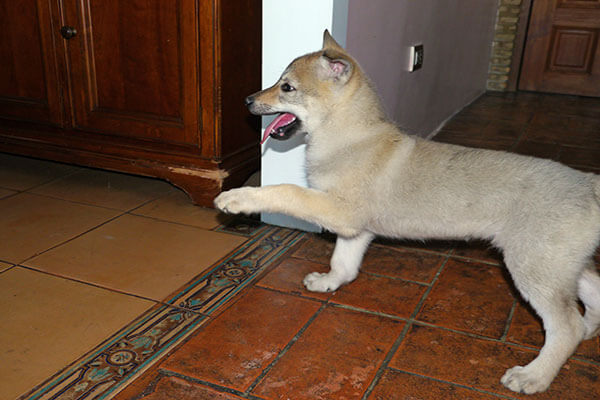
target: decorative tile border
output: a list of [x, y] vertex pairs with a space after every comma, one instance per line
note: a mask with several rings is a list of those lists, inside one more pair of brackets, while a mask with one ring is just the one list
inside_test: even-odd
[[[251, 232], [255, 235], [229, 256], [215, 265], [185, 287], [166, 302], [169, 305], [160, 305], [150, 310], [74, 363], [58, 373], [22, 397], [21, 400], [88, 400], [108, 400], [127, 384], [157, 361], [163, 355], [204, 324], [209, 316], [230, 300], [300, 239], [305, 235], [301, 232], [284, 228], [261, 225], [252, 227]], [[250, 232], [244, 227], [243, 232]]]

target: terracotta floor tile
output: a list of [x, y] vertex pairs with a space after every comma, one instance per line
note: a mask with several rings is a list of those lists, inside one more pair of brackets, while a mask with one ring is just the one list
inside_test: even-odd
[[307, 291], [302, 282], [305, 276], [310, 273], [315, 272], [327, 273], [331, 268], [327, 265], [293, 257], [289, 257], [284, 260], [274, 269], [264, 276], [257, 284], [259, 286], [322, 300], [326, 300], [331, 297], [332, 293], [320, 293]]
[[484, 261], [488, 263], [498, 264], [502, 264], [503, 260], [503, 256], [500, 250], [492, 247], [490, 243], [486, 241], [472, 240], [474, 241], [458, 241], [454, 249], [451, 254], [455, 256]]
[[157, 371], [153, 371], [142, 379], [136, 381], [120, 392], [114, 399], [119, 400], [144, 399], [145, 400], [237, 400], [243, 398], [233, 394], [221, 392], [188, 380], [173, 376], [166, 375]]
[[292, 398], [296, 400], [305, 399], [353, 399], [360, 398], [370, 383], [387, 353], [403, 327], [404, 323], [373, 315], [332, 307], [324, 310], [313, 322], [298, 340], [274, 366], [252, 393], [268, 399]]
[[378, 246], [372, 245], [368, 250], [364, 258], [361, 269], [362, 271], [419, 282], [430, 283], [439, 269], [445, 258], [444, 256], [431, 254], [425, 252], [385, 246]]
[[[513, 316], [506, 340], [510, 342], [541, 348], [544, 342], [544, 332], [541, 320], [536, 316], [534, 311], [530, 307], [519, 302], [516, 307]], [[579, 346], [575, 353], [575, 357], [578, 357], [600, 363], [600, 336], [582, 342]]]
[[530, 396], [515, 393], [504, 388], [500, 380], [506, 369], [518, 365], [524, 365], [536, 357], [536, 352], [492, 341], [474, 338], [448, 331], [414, 325], [404, 340], [390, 363], [390, 367], [405, 371], [512, 397], [535, 400], [540, 399], [593, 399], [597, 394], [597, 383], [600, 378], [600, 367], [589, 364], [571, 361], [563, 368], [547, 392]]
[[460, 114], [460, 113], [448, 121], [443, 127], [443, 131], [456, 132], [462, 134], [466, 134], [474, 136], [478, 135], [485, 128], [489, 122], [487, 119], [483, 120], [483, 119], [470, 116], [465, 116]]
[[481, 148], [497, 150], [508, 150], [513, 145], [515, 141], [514, 139], [498, 138], [487, 139], [482, 137], [464, 132], [456, 132], [443, 130], [434, 137], [434, 141], [453, 144], [463, 146], [477, 148]]
[[160, 198], [149, 203], [133, 211], [134, 214], [146, 216], [168, 221], [194, 226], [206, 229], [212, 229], [224, 223], [231, 218], [213, 209], [204, 208], [194, 205], [186, 194], [181, 190], [173, 189], [171, 194]]
[[513, 315], [506, 339], [507, 342], [523, 344], [540, 348], [544, 342], [544, 333], [541, 322], [531, 309], [520, 301], [516, 305]]
[[569, 128], [569, 117], [555, 113], [550, 113], [546, 111], [537, 111], [529, 124], [530, 131], [529, 129], [526, 136], [527, 139], [532, 139], [536, 137], [540, 139], [551, 139], [553, 140], [560, 136], [555, 135], [564, 133]]
[[2, 327], [0, 334], [0, 399], [13, 399], [31, 389], [99, 344], [146, 310], [153, 306], [152, 302], [124, 295], [22, 268], [15, 268], [0, 274], [0, 315], [2, 315]]
[[600, 127], [600, 119], [568, 116], [552, 113], [538, 113], [523, 135], [523, 139], [545, 142], [559, 143], [566, 146], [574, 146], [597, 149], [600, 147], [600, 135], [596, 135]]
[[376, 312], [407, 318], [411, 316], [422, 297], [427, 287], [422, 285], [391, 278], [371, 275], [366, 273], [360, 273], [356, 280], [340, 288], [335, 292], [330, 299], [331, 302]]
[[496, 338], [500, 338], [503, 334], [508, 317], [514, 300], [511, 294], [511, 288], [500, 267], [455, 259], [448, 261], [418, 315], [417, 319], [429, 323], [476, 334]]
[[597, 98], [573, 96], [556, 95], [554, 96], [544, 96], [541, 100], [541, 109], [548, 112], [559, 113], [563, 115], [580, 116], [600, 119], [600, 109]]
[[405, 248], [411, 250], [421, 250], [423, 251], [440, 253], [447, 255], [453, 250], [456, 245], [456, 241], [448, 240], [444, 240], [428, 239], [423, 241], [409, 240], [398, 240], [376, 239], [374, 243], [391, 246], [397, 249], [400, 248]]
[[595, 149], [587, 148], [579, 148], [564, 146], [563, 145], [559, 161], [575, 168], [580, 167], [589, 167], [597, 169], [600, 169], [600, 148]]
[[80, 169], [73, 166], [30, 158], [11, 155], [4, 153], [0, 153], [0, 187], [19, 191], [23, 191], [61, 177], [65, 176]]
[[133, 215], [124, 215], [72, 241], [28, 261], [26, 265], [44, 271], [161, 301], [248, 239], [243, 237], [200, 229]]
[[481, 133], [481, 137], [487, 140], [505, 140], [513, 142], [516, 142], [523, 132], [524, 128], [524, 124], [522, 122], [511, 120], [493, 120], [485, 126]]
[[335, 245], [335, 236], [327, 234], [325, 235], [309, 234], [303, 241], [297, 250], [292, 254], [296, 257], [305, 259], [319, 263], [329, 265]]
[[163, 363], [162, 368], [185, 375], [243, 391], [245, 391], [315, 313], [320, 308], [320, 303], [297, 297], [261, 289], [252, 288], [249, 293], [210, 323]]
[[500, 101], [496, 103], [486, 102], [475, 102], [460, 113], [460, 115], [481, 119], [496, 120], [506, 120], [525, 124], [532, 119], [536, 111], [536, 108], [534, 104], [522, 104]]
[[83, 169], [78, 172], [34, 189], [33, 192], [57, 198], [94, 205], [122, 210], [129, 210], [150, 200], [158, 198], [172, 190], [172, 186], [165, 181], [107, 171], [91, 169]]
[[408, 399], [431, 400], [488, 400], [497, 399], [497, 397], [476, 391], [418, 376], [399, 371], [387, 370], [383, 375], [377, 385], [368, 398], [370, 400], [404, 400]]
[[14, 263], [18, 263], [38, 253], [46, 250], [78, 235], [116, 216], [118, 211], [78, 204], [61, 200], [25, 193], [17, 195], [0, 200], [0, 259]]
[[559, 159], [561, 149], [560, 145], [556, 143], [552, 143], [538, 142], [530, 140], [520, 140], [511, 150], [511, 151], [519, 154], [555, 160], [555, 161]]

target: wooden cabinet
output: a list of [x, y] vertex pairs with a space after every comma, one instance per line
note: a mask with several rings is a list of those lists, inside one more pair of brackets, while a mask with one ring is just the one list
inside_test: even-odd
[[166, 179], [185, 190], [197, 204], [209, 205], [220, 191], [241, 184], [259, 165], [259, 119], [248, 114], [242, 99], [260, 88], [261, 30], [261, 0], [20, 0], [0, 2], [0, 151], [22, 154]]

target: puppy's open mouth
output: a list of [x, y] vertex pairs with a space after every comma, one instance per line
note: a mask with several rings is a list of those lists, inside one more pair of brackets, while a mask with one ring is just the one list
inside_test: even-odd
[[266, 127], [261, 143], [262, 144], [266, 141], [269, 136], [273, 137], [275, 139], [279, 140], [283, 140], [287, 139], [292, 136], [296, 129], [294, 129], [298, 126], [299, 122], [298, 118], [294, 115], [290, 113], [281, 113]]

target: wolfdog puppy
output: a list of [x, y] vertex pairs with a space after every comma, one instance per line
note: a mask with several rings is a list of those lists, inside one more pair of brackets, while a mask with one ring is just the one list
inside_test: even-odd
[[[600, 240], [600, 176], [581, 172], [555, 162], [503, 152], [468, 148], [423, 140], [401, 132], [385, 115], [373, 87], [357, 63], [326, 31], [322, 50], [299, 57], [288, 66], [274, 86], [249, 96], [245, 101], [253, 114], [279, 114], [266, 130], [264, 138], [284, 139], [297, 132], [306, 134], [306, 171], [310, 189], [287, 184], [253, 188], [241, 188], [224, 192], [215, 199], [216, 208], [229, 213], [282, 213], [314, 223], [338, 235], [329, 273], [310, 273], [303, 281], [309, 291], [333, 291], [357, 277], [364, 253], [374, 236], [417, 239], [434, 238], [484, 238], [503, 251], [505, 263], [518, 290], [542, 318], [546, 334], [544, 346], [537, 357], [526, 366], [516, 366], [507, 370], [500, 382], [516, 392], [533, 393], [546, 390], [565, 362], [582, 340], [596, 336], [600, 329], [600, 278], [592, 262], [592, 256]], [[581, 315], [576, 305], [579, 298], [585, 306], [585, 315]]]

